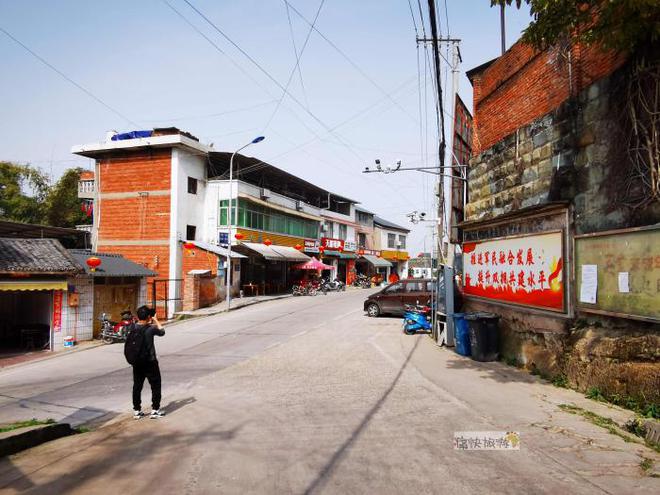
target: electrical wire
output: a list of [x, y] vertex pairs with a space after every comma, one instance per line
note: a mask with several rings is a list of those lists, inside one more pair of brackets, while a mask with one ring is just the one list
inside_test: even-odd
[[[297, 47], [291, 18], [289, 6], [286, 2], [283, 2], [285, 7], [290, 34], [294, 51], [294, 56], [299, 59]], [[304, 99], [307, 107], [309, 108], [309, 101], [308, 101], [305, 87], [301, 70], [300, 64], [298, 64], [298, 71], [300, 83]]]
[[245, 107], [215, 113], [191, 116], [187, 116], [170, 118], [148, 119], [141, 119], [140, 121], [145, 123], [158, 122], [171, 122], [191, 120], [217, 117], [246, 111], [271, 105], [277, 103], [276, 98], [268, 101]]
[[[280, 98], [278, 101], [277, 105], [270, 116], [264, 127], [264, 131], [268, 128], [280, 107], [283, 100], [288, 91], [289, 87], [297, 69], [299, 69], [300, 60], [307, 46], [312, 32], [320, 14], [322, 8], [324, 4], [325, 0], [321, 0], [312, 24], [308, 32], [300, 52], [296, 54], [296, 62], [290, 73]], [[304, 106], [309, 111], [308, 105]], [[289, 6], [285, 1], [285, 5]]]
[[42, 63], [70, 83], [110, 111], [128, 123], [136, 127], [140, 126], [135, 122], [94, 94], [89, 90], [74, 80], [42, 57], [2, 27], [0, 25], [0, 30], [8, 37]]

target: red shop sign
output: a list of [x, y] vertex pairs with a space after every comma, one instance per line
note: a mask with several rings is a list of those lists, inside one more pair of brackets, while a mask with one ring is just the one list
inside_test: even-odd
[[62, 315], [63, 293], [60, 289], [53, 292], [53, 304], [52, 325], [54, 333], [58, 333], [61, 331], [62, 321]]
[[322, 238], [321, 241], [323, 247], [329, 250], [340, 251], [344, 250], [344, 241], [339, 239], [327, 238]]

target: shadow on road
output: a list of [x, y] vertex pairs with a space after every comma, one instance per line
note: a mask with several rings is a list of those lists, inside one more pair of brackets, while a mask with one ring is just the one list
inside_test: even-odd
[[196, 397], [188, 397], [188, 398], [172, 401], [170, 403], [163, 407], [163, 409], [167, 414], [171, 414], [176, 411], [192, 403], [196, 402]]
[[480, 378], [492, 380], [501, 383], [519, 382], [520, 383], [534, 383], [538, 382], [538, 378], [526, 372], [510, 366], [498, 361], [488, 362], [480, 362], [457, 354], [452, 350], [446, 349], [450, 355], [446, 363], [446, 368], [450, 370], [475, 370], [481, 373]]
[[322, 488], [325, 483], [333, 473], [346, 455], [349, 449], [360, 436], [373, 417], [381, 408], [395, 387], [412, 357], [419, 344], [420, 339], [417, 339], [391, 384], [385, 391], [381, 397], [371, 408], [367, 413], [358, 426], [351, 434], [347, 440], [339, 447], [309, 486], [303, 491], [306, 495], [311, 494]]

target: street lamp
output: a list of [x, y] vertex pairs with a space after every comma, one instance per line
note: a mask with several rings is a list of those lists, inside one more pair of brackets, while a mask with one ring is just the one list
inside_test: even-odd
[[[232, 185], [233, 175], [233, 163], [235, 155], [239, 152], [252, 144], [256, 144], [264, 140], [265, 136], [258, 136], [250, 142], [236, 150], [231, 156], [230, 160], [229, 175], [229, 197], [228, 220], [228, 235], [226, 281], [226, 290], [227, 310], [230, 311], [231, 299], [231, 281], [232, 267], [231, 258], [232, 236], [232, 213], [233, 189]], [[235, 216], [237, 220], [237, 213]]]

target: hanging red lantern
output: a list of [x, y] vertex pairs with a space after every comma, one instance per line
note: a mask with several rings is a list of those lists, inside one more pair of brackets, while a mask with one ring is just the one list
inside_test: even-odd
[[90, 268], [90, 272], [95, 272], [98, 267], [102, 264], [102, 260], [95, 256], [91, 256], [93, 257], [89, 257], [86, 261], [86, 263]]
[[272, 241], [270, 239], [266, 239], [262, 242], [267, 246], [268, 246], [272, 245]]
[[235, 237], [235, 239], [239, 241], [243, 239], [245, 236], [241, 232], [237, 232], [234, 237]]
[[294, 247], [295, 249], [299, 251], [302, 250], [303, 246], [299, 244], [296, 244]]
[[324, 245], [319, 247], [319, 251], [322, 255], [324, 253], [325, 249]]
[[418, 258], [423, 258], [424, 256], [424, 254], [423, 253], [419, 253], [418, 256]]
[[192, 250], [194, 247], [195, 249], [195, 244], [192, 242], [188, 242], [190, 241], [183, 243], [183, 247], [187, 250]]

